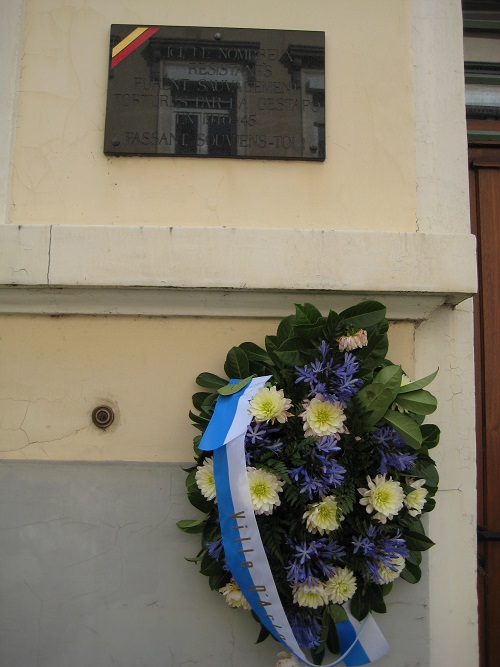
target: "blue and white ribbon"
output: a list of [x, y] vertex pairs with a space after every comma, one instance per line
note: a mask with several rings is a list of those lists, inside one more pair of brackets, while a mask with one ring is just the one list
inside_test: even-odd
[[[248, 404], [257, 391], [264, 386], [270, 375], [253, 379], [246, 387], [231, 396], [219, 396], [213, 415], [198, 448], [205, 451], [213, 451], [215, 481], [221, 530], [226, 560], [234, 579], [264, 627], [294, 655], [302, 662], [313, 667], [299, 646], [287, 618], [277, 590], [260, 535], [251, 500], [247, 474], [244, 441], [247, 428], [253, 418], [248, 409]], [[341, 650], [340, 658], [325, 667], [334, 667], [343, 661], [347, 667], [358, 667], [375, 661], [387, 653], [390, 647], [370, 614], [360, 623], [350, 614], [349, 605], [344, 605], [348, 619], [337, 624]]]

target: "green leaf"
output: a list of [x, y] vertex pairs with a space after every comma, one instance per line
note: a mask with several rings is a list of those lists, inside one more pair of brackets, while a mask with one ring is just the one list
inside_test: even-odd
[[337, 623], [347, 620], [348, 617], [344, 607], [338, 604], [330, 604], [325, 607], [325, 613], [329, 615], [334, 622]]
[[191, 558], [185, 557], [184, 560], [186, 560], [188, 562], [198, 563], [199, 562], [202, 560], [202, 556], [200, 554], [199, 556]]
[[420, 564], [422, 560], [422, 555], [420, 551], [409, 551], [409, 555], [406, 560], [406, 564], [411, 563], [415, 565], [420, 565]]
[[402, 408], [420, 415], [427, 415], [432, 413], [436, 410], [437, 404], [436, 398], [428, 391], [420, 389], [415, 391], [398, 395], [395, 400], [398, 405]]
[[367, 598], [370, 609], [378, 613], [386, 613], [387, 609], [383, 597], [383, 593], [381, 587], [376, 585], [368, 587], [367, 594]]
[[270, 633], [265, 626], [261, 625], [260, 632], [258, 637], [255, 643], [258, 644], [262, 642], [269, 636], [270, 636]]
[[291, 315], [284, 318], [280, 323], [277, 330], [277, 340], [278, 346], [280, 345], [288, 339], [293, 337], [293, 333], [295, 321], [295, 315]]
[[382, 586], [382, 594], [384, 597], [388, 595], [391, 591], [393, 587], [393, 582], [388, 582], [390, 583], [384, 584]]
[[208, 513], [213, 509], [213, 504], [209, 501], [198, 491], [192, 491], [187, 493], [188, 499], [191, 504], [192, 505], [201, 512]]
[[205, 521], [209, 518], [209, 514], [207, 514], [200, 519], [192, 520], [182, 520], [176, 523], [178, 528], [184, 532], [189, 533], [198, 533], [203, 531]]
[[421, 430], [423, 438], [422, 446], [428, 450], [434, 448], [439, 443], [440, 437], [440, 429], [436, 425], [432, 424], [425, 424], [421, 426]]
[[199, 411], [201, 411], [202, 406], [203, 402], [207, 397], [212, 396], [212, 394], [205, 392], [196, 392], [192, 397], [193, 406]]
[[291, 338], [284, 342], [275, 352], [276, 357], [285, 365], [294, 366], [303, 364], [305, 360], [305, 354], [310, 350], [310, 346], [301, 339], [299, 338]]
[[336, 619], [339, 615], [333, 610], [330, 608], [334, 607], [342, 609], [339, 605], [328, 605], [325, 609], [323, 615], [323, 622], [324, 640], [329, 651], [335, 654], [340, 653], [340, 640], [336, 626], [336, 622], [347, 619], [347, 615], [344, 610], [344, 618], [337, 621]]
[[223, 572], [225, 573], [210, 575], [209, 578], [209, 585], [212, 590], [218, 590], [226, 584], [230, 580], [230, 576], [227, 572]]
[[189, 417], [195, 424], [199, 424], [205, 426], [209, 423], [209, 418], [200, 414], [201, 415], [198, 415], [194, 414], [190, 409], [189, 413]]
[[197, 484], [195, 478], [197, 470], [197, 467], [192, 467], [189, 472], [186, 478], [185, 483], [186, 487], [188, 488]]
[[207, 395], [207, 398], [203, 402], [201, 408], [201, 412], [208, 416], [210, 418], [212, 415], [214, 410], [215, 404], [218, 398], [218, 393], [212, 393]]
[[265, 339], [265, 344], [267, 352], [272, 360], [276, 360], [275, 352], [278, 346], [277, 341], [277, 337], [275, 336], [266, 336]]
[[369, 606], [364, 599], [359, 588], [358, 588], [354, 594], [351, 600], [351, 608], [350, 610], [352, 614], [358, 621], [362, 621], [369, 613]]
[[325, 322], [327, 330], [333, 332], [337, 329], [336, 328], [339, 320], [339, 316], [335, 311], [331, 310], [330, 311]]
[[200, 569], [200, 573], [206, 576], [222, 574], [226, 572], [225, 571], [223, 565], [219, 562], [210, 557], [206, 551], [201, 561]]
[[295, 304], [296, 315], [295, 316], [295, 326], [312, 325], [316, 325], [320, 322], [323, 323], [323, 317], [320, 311], [316, 307], [308, 303], [302, 304], [304, 305]]
[[406, 543], [407, 548], [411, 551], [426, 551], [434, 545], [433, 541], [425, 535], [419, 532], [408, 530], [403, 530], [403, 537]]
[[357, 398], [363, 410], [370, 414], [363, 418], [363, 423], [368, 427], [375, 425], [386, 413], [394, 398], [394, 392], [383, 384], [373, 383], [362, 388], [357, 394]]
[[325, 650], [324, 643], [317, 648], [311, 649], [310, 653], [313, 661], [314, 665], [321, 665], [322, 662], [325, 654]]
[[406, 565], [400, 574], [401, 578], [408, 582], [412, 584], [418, 583], [421, 578], [421, 570], [419, 566], [408, 561], [406, 561]]
[[205, 388], [217, 389], [227, 384], [227, 379], [223, 379], [211, 373], [205, 372], [199, 375], [196, 379], [196, 384]]
[[391, 364], [382, 369], [374, 378], [374, 383], [382, 384], [392, 391], [393, 391], [395, 397], [401, 385], [403, 374], [401, 367]]
[[232, 383], [218, 389], [218, 394], [225, 396], [233, 395], [242, 389], [250, 383], [254, 375], [250, 375], [250, 376], [244, 379], [237, 383]]
[[431, 497], [427, 497], [423, 512], [430, 512], [435, 508], [436, 504], [436, 503], [435, 499]]
[[439, 483], [439, 475], [435, 465], [432, 461], [423, 459], [424, 460], [417, 460], [410, 470], [408, 474], [413, 477], [424, 478], [428, 486], [435, 488], [437, 488]]
[[388, 338], [387, 333], [389, 326], [388, 321], [384, 319], [372, 329], [368, 333], [368, 345], [362, 348], [357, 351], [357, 355], [361, 362], [361, 366], [364, 368], [374, 369], [384, 364], [388, 349]]
[[422, 435], [419, 426], [408, 416], [401, 413], [396, 410], [388, 410], [383, 417], [385, 421], [392, 425], [404, 441], [411, 447], [415, 449], [419, 449], [422, 443]]
[[205, 526], [203, 530], [202, 538], [202, 542], [205, 546], [209, 542], [215, 541], [221, 538], [221, 533], [219, 524], [215, 523], [212, 521], [208, 521]]
[[367, 300], [353, 306], [345, 310], [339, 314], [340, 323], [343, 329], [347, 330], [351, 328], [368, 328], [373, 326], [385, 319], [386, 309], [381, 303], [371, 300]]
[[267, 363], [271, 360], [268, 354], [264, 349], [252, 342], [244, 342], [239, 346], [245, 353], [247, 357], [251, 362], [254, 361], [262, 363]]
[[417, 381], [408, 384], [404, 386], [400, 389], [399, 393], [405, 393], [412, 392], [416, 390], [421, 389], [429, 384], [433, 381], [437, 374], [439, 369], [438, 368], [435, 372]]
[[233, 347], [229, 350], [224, 367], [224, 371], [229, 378], [242, 379], [250, 375], [249, 362], [245, 353], [240, 347]]

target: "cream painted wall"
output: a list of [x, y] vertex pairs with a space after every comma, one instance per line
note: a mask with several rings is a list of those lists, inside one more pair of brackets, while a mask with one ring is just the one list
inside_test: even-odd
[[[275, 334], [277, 320], [183, 318], [57, 317], [6, 317], [0, 318], [0, 458], [29, 460], [147, 461], [186, 462], [192, 460], [192, 439], [198, 432], [190, 424], [188, 416], [192, 393], [202, 390], [195, 384], [195, 377], [204, 370], [224, 376], [223, 365], [229, 347], [249, 340], [262, 345], [266, 334]], [[414, 367], [413, 348], [413, 323], [398, 323], [391, 328], [391, 358], [411, 375]], [[101, 431], [91, 423], [92, 409], [104, 403], [116, 409], [116, 421], [107, 431]]]
[[[24, 53], [20, 85], [10, 218], [11, 223], [216, 226], [415, 231], [415, 126], [412, 86], [411, 32], [408, 1], [379, 0], [375, 3], [362, 0], [318, 0], [313, 9], [305, 2], [255, 0], [251, 3], [223, 0], [182, 2], [150, 0], [134, 3], [116, 0], [27, 0]], [[103, 156], [103, 133], [105, 114], [110, 23], [226, 26], [326, 31], [327, 159], [322, 165], [297, 162], [211, 159], [208, 166], [204, 160], [175, 158], [110, 158]]]

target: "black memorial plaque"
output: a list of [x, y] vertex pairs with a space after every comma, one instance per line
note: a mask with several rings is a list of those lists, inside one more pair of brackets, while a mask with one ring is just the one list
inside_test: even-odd
[[324, 32], [227, 28], [112, 25], [104, 152], [114, 156], [140, 155], [283, 159], [321, 161], [325, 160], [325, 117]]

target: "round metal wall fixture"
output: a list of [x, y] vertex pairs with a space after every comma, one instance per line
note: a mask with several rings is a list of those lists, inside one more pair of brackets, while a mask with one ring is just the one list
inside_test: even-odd
[[110, 406], [102, 405], [95, 408], [92, 413], [92, 420], [95, 426], [101, 429], [106, 429], [113, 423], [114, 419], [114, 412]]

